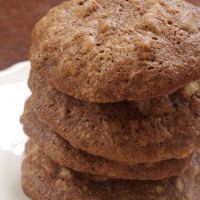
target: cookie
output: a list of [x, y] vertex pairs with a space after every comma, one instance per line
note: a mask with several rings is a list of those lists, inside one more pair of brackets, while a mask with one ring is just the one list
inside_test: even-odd
[[142, 163], [152, 163], [175, 158], [179, 159], [188, 157], [191, 154], [196, 151], [200, 143], [200, 101], [196, 93], [199, 88], [198, 84], [194, 83], [186, 86], [179, 91], [170, 95], [157, 98], [147, 101], [100, 104], [90, 103], [78, 100], [63, 94], [54, 89], [50, 86], [46, 84], [42, 78], [32, 71], [29, 81], [29, 86], [32, 90], [34, 99], [33, 104], [34, 110], [42, 121], [44, 123], [68, 141], [74, 147], [95, 155], [103, 157], [113, 161], [124, 162], [135, 164]]
[[200, 161], [199, 156], [195, 159], [189, 169], [182, 176], [165, 179], [161, 181], [135, 181], [111, 180], [104, 177], [94, 176], [86, 174], [82, 174], [60, 166], [43, 154], [36, 146], [31, 153], [29, 148], [29, 152], [23, 163], [22, 170], [22, 185], [25, 192], [31, 199], [36, 200], [58, 200], [56, 199], [63, 200], [109, 200], [111, 199], [120, 200], [183, 200], [188, 199], [199, 200], [200, 190], [200, 178], [199, 171]]
[[76, 171], [98, 175], [106, 176], [119, 179], [154, 180], [159, 180], [163, 179], [167, 177], [176, 176], [182, 174], [187, 168], [192, 159], [192, 155], [188, 158], [177, 160], [176, 159], [172, 160], [163, 161], [158, 163], [152, 164], [146, 163], [148, 164], [129, 165], [121, 163], [110, 161], [106, 159], [100, 157], [96, 157], [85, 152], [78, 150], [74, 148], [65, 140], [40, 122], [38, 118], [31, 108], [31, 98], [26, 103], [25, 109], [24, 113], [21, 118], [21, 123], [22, 121], [24, 127], [24, 131], [51, 159], [57, 162], [61, 165], [72, 169]]
[[200, 60], [200, 32], [199, 28], [200, 24], [200, 8], [181, 0], [132, 0], [128, 1], [120, 0], [70, 0], [54, 8], [44, 17], [38, 22], [33, 32], [32, 45], [30, 56], [32, 67], [36, 70], [57, 89], [73, 97], [91, 102], [103, 103], [127, 100], [138, 100], [155, 97], [171, 93], [189, 82], [199, 79], [200, 75], [200, 70], [199, 66]]

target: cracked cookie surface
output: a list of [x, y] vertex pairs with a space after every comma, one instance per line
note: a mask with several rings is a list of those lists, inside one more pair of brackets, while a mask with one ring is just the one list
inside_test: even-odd
[[117, 179], [138, 180], [160, 180], [165, 178], [179, 175], [183, 173], [188, 167], [192, 159], [192, 155], [187, 158], [183, 159], [177, 159], [168, 160], [152, 164], [150, 163], [134, 165], [111, 161], [107, 159], [89, 154], [80, 150], [74, 148], [65, 140], [47, 126], [44, 125], [39, 119], [37, 115], [33, 111], [32, 104], [32, 100], [33, 99], [29, 98], [26, 103], [24, 112], [21, 118], [21, 121], [24, 127], [24, 131], [41, 149], [47, 155], [53, 160], [57, 162], [61, 165], [72, 169], [76, 171], [115, 178]]
[[43, 123], [47, 125], [70, 143], [74, 148], [82, 150], [94, 155], [100, 156], [110, 160], [135, 164], [141, 163], [158, 162], [162, 160], [166, 160], [176, 158], [186, 158], [192, 153], [196, 151], [199, 146], [200, 136], [200, 101], [198, 96], [199, 88], [192, 84], [186, 86], [179, 91], [170, 95], [152, 99], [148, 101], [130, 102], [126, 102], [103, 104], [90, 103], [78, 100], [63, 94], [53, 88], [49, 85], [36, 73], [32, 71], [29, 80], [29, 86], [33, 93], [33, 108]]
[[60, 166], [46, 156], [32, 143], [28, 143], [26, 150], [27, 155], [23, 163], [22, 170], [22, 185], [25, 192], [32, 200], [55, 200], [59, 199], [66, 200], [108, 200], [112, 199], [119, 200], [164, 200], [162, 199], [171, 200], [182, 200], [187, 199], [198, 200], [200, 193], [200, 182], [199, 169], [200, 161], [198, 156], [193, 161], [190, 167], [182, 176], [165, 179], [161, 181], [134, 181], [112, 180], [105, 177], [94, 176], [86, 174], [82, 174]]
[[41, 75], [59, 90], [67, 94], [76, 98], [88, 101], [101, 103], [121, 101], [126, 100], [138, 100], [155, 97], [168, 94], [173, 92], [184, 85], [199, 78], [200, 74], [200, 70], [199, 66], [200, 60], [200, 8], [194, 6], [182, 0], [83, 0], [70, 0], [53, 9], [44, 17], [39, 22], [36, 26], [33, 32], [33, 43], [30, 54], [30, 58], [33, 68], [37, 70]]

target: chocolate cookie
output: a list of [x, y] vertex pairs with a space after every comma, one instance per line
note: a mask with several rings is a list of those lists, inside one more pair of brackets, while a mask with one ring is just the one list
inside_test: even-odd
[[33, 32], [33, 42], [30, 55], [32, 66], [35, 69], [47, 80], [59, 90], [71, 96], [84, 100], [101, 103], [112, 102], [127, 100], [140, 100], [146, 98], [150, 98], [168, 94], [173, 92], [184, 85], [199, 78], [200, 76], [200, 70], [199, 66], [200, 60], [200, 9], [182, 0], [100, 0], [69, 0], [51, 10], [48, 14], [39, 21]]
[[132, 102], [126, 102], [102, 104], [95, 104], [77, 100], [61, 93], [45, 83], [45, 81], [32, 71], [29, 82], [29, 85], [33, 93], [33, 104], [35, 111], [43, 122], [69, 142], [74, 148], [82, 150], [94, 155], [97, 155], [115, 161], [132, 163], [133, 164], [155, 162], [176, 158], [186, 158], [198, 149], [200, 142], [200, 101], [196, 93], [199, 88], [198, 83], [193, 83], [170, 95], [157, 98], [148, 101]]
[[199, 168], [200, 162], [199, 155], [193, 162], [193, 163], [183, 176], [170, 178], [160, 181], [134, 181], [112, 180], [108, 179], [105, 177], [94, 176], [86, 174], [82, 174], [60, 166], [51, 160], [35, 147], [31, 153], [29, 148], [29, 152], [23, 163], [22, 170], [22, 185], [25, 192], [31, 199], [36, 200], [74, 200], [112, 200], [110, 199], [119, 200], [183, 200], [188, 199], [195, 200], [199, 200], [200, 192], [200, 181]]
[[78, 150], [74, 148], [65, 140], [40, 122], [38, 118], [31, 108], [32, 103], [30, 98], [26, 103], [25, 109], [24, 113], [21, 118], [21, 122], [23, 123], [25, 133], [44, 151], [46, 155], [50, 157], [61, 165], [72, 169], [76, 171], [93, 174], [112, 177], [120, 179], [153, 180], [158, 180], [163, 179], [167, 177], [176, 176], [182, 174], [187, 168], [192, 159], [192, 155], [188, 158], [183, 159], [179, 160], [168, 160], [153, 164], [148, 164], [129, 165], [121, 163], [110, 161], [106, 159], [100, 157], [96, 157], [85, 152]]

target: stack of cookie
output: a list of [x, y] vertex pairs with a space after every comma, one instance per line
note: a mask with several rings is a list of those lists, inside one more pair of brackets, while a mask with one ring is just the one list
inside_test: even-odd
[[30, 55], [32, 66], [29, 81], [29, 86], [33, 95], [27, 100], [21, 120], [25, 132], [30, 138], [26, 146], [26, 155], [22, 168], [22, 184], [25, 192], [31, 199], [40, 200], [175, 200], [199, 200], [200, 190], [200, 156], [198, 152], [200, 145], [200, 85], [198, 81], [200, 77], [200, 9], [182, 0], [70, 0], [51, 10], [36, 26], [33, 32], [33, 43]]

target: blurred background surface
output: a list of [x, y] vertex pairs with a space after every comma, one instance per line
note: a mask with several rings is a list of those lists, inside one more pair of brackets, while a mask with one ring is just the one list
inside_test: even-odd
[[[30, 45], [30, 37], [31, 31], [34, 25], [40, 17], [44, 15], [50, 8], [62, 2], [64, 0], [5, 0], [0, 0], [0, 70], [4, 69], [17, 62], [28, 59], [28, 53]], [[200, 0], [187, 0], [193, 3], [200, 6]]]

